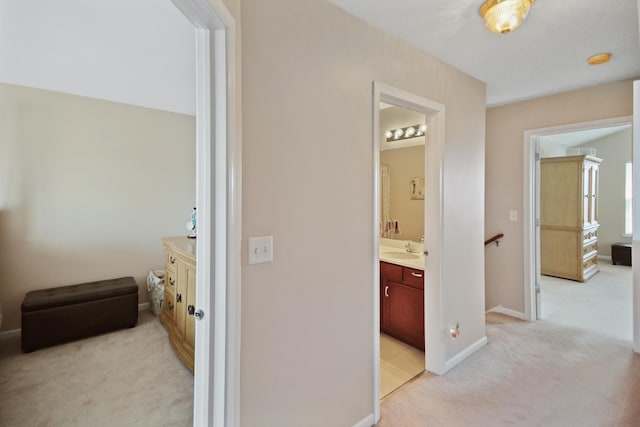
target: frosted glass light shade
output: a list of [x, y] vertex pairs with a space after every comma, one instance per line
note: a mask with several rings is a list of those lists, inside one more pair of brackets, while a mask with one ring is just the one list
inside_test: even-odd
[[488, 29], [493, 32], [503, 34], [508, 33], [519, 27], [527, 15], [531, 6], [535, 0], [488, 0], [482, 6], [480, 10], [480, 14], [483, 18]]

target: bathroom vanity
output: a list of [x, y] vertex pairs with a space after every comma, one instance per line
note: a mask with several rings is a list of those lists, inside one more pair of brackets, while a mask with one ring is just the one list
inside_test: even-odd
[[380, 247], [380, 328], [382, 332], [424, 351], [425, 347], [424, 292], [424, 256], [420, 253], [410, 253], [397, 248], [386, 248]]

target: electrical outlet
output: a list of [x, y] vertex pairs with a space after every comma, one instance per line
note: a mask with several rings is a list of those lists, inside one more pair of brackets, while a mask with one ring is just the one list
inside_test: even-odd
[[518, 211], [516, 210], [510, 210], [509, 215], [509, 220], [512, 222], [517, 222], [518, 218]]
[[273, 261], [273, 236], [264, 236], [260, 237], [249, 238], [248, 251], [248, 263], [253, 264], [264, 263]]

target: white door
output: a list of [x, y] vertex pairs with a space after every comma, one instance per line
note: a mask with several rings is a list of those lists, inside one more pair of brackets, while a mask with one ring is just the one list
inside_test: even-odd
[[238, 293], [240, 273], [240, 202], [241, 198], [240, 175], [241, 171], [240, 144], [236, 137], [239, 120], [236, 116], [236, 89], [233, 84], [235, 72], [236, 40], [234, 19], [221, 1], [197, 0], [171, 0], [194, 26], [196, 45], [196, 201], [197, 210], [196, 295], [195, 306], [188, 310], [196, 317], [195, 338], [194, 396], [193, 424], [197, 426], [234, 426], [238, 424], [239, 340], [238, 331], [240, 301]]
[[633, 91], [633, 162], [633, 193], [632, 222], [633, 226], [632, 249], [633, 289], [633, 347], [635, 352], [640, 352], [640, 249], [640, 80], [634, 82]]
[[541, 298], [541, 289], [540, 285], [541, 281], [540, 230], [540, 205], [541, 201], [540, 194], [540, 175], [541, 171], [540, 164], [540, 144], [536, 136], [535, 147], [534, 169], [535, 183], [535, 196], [534, 219], [534, 231], [535, 247], [534, 251], [535, 261], [535, 306], [536, 318], [540, 319], [542, 315]]

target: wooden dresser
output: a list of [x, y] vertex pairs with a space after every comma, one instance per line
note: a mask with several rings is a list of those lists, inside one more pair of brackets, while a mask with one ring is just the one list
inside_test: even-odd
[[589, 155], [572, 156], [545, 158], [541, 159], [540, 172], [540, 241], [541, 270], [542, 274], [584, 282], [599, 271], [597, 256], [598, 252], [598, 190], [599, 166], [601, 159]]
[[165, 297], [160, 320], [168, 330], [170, 342], [181, 361], [193, 372], [194, 368], [195, 328], [194, 316], [188, 314], [188, 305], [195, 306], [196, 278], [196, 240], [185, 237], [171, 237], [162, 239], [165, 250]]

